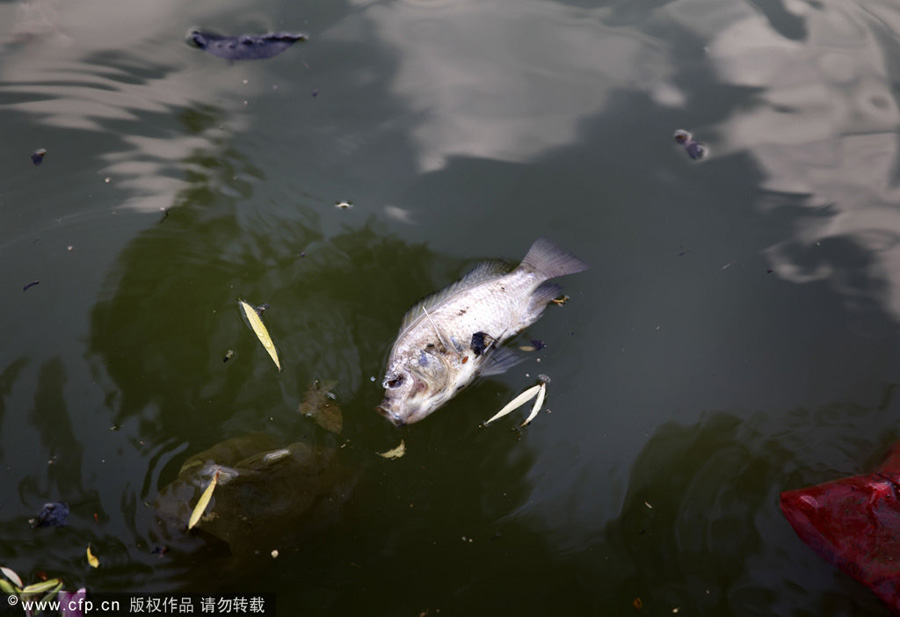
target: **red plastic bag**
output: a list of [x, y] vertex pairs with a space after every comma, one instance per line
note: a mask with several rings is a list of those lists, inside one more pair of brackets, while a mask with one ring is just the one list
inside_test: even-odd
[[896, 613], [900, 614], [900, 444], [896, 444], [881, 467], [873, 473], [846, 478], [781, 494], [781, 510], [800, 538], [822, 557], [868, 587]]

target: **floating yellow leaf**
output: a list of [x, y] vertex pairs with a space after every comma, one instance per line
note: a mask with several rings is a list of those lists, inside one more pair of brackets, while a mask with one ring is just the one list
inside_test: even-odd
[[525, 391], [515, 398], [492, 417], [484, 423], [485, 426], [497, 419], [506, 415], [523, 405], [537, 395], [541, 388], [541, 385], [535, 385]]
[[209, 484], [204, 491], [201, 496], [191, 515], [188, 525], [188, 530], [192, 529], [199, 521], [208, 505], [219, 478], [219, 471], [217, 470]]
[[405, 444], [402, 438], [400, 444], [396, 447], [392, 449], [382, 453], [378, 453], [378, 455], [384, 458], [389, 459], [394, 459], [402, 457], [405, 453]]
[[529, 415], [526, 419], [520, 426], [520, 428], [529, 424], [537, 415], [544, 401], [546, 390], [546, 382], [539, 385], [539, 391], [537, 395], [537, 398]]
[[273, 342], [257, 311], [249, 304], [243, 300], [239, 300], [239, 304], [252, 329], [272, 359], [279, 371], [281, 370], [280, 362]]
[[[51, 590], [58, 585], [61, 589], [61, 582], [55, 578], [42, 582], [26, 586], [21, 592], [24, 595], [33, 595], [42, 593]], [[97, 567], [99, 563], [96, 558], [90, 554], [90, 548], [88, 548], [89, 562], [92, 557], [97, 564], [92, 567]]]
[[23, 583], [17, 573], [9, 568], [4, 567], [0, 567], [0, 572], [16, 585], [21, 588]]
[[41, 598], [40, 602], [46, 603], [52, 601], [56, 596], [63, 588], [63, 583], [58, 579], [52, 579], [56, 581], [56, 585], [48, 591], [48, 593]]
[[88, 562], [90, 566], [94, 568], [98, 568], [100, 564], [99, 559], [93, 554], [91, 550], [90, 545], [88, 545], [86, 552]]
[[4, 579], [0, 579], [0, 591], [8, 595], [12, 596], [16, 596], [21, 590], [18, 586], [14, 587], [11, 583]]

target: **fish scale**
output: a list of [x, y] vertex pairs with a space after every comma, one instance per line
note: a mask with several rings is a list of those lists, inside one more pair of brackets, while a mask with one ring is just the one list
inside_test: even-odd
[[390, 354], [384, 380], [385, 397], [378, 410], [396, 425], [409, 424], [427, 417], [480, 375], [498, 374], [519, 361], [513, 354], [499, 345], [537, 320], [548, 303], [561, 292], [561, 288], [547, 281], [552, 278], [582, 271], [588, 267], [585, 263], [560, 249], [550, 241], [541, 238], [534, 243], [520, 265], [514, 269], [500, 260], [482, 262], [460, 280], [413, 306], [404, 318], [397, 338]]

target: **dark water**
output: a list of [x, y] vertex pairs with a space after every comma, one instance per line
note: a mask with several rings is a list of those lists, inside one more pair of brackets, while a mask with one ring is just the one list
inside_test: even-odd
[[[0, 2], [0, 316], [0, 562], [33, 581], [41, 571], [93, 590], [276, 591], [282, 615], [551, 615], [836, 615], [886, 614], [877, 599], [801, 544], [777, 509], [779, 492], [869, 470], [897, 439], [900, 285], [897, 149], [900, 11], [892, 1], [711, 0], [591, 2], [410, 0], [398, 2]], [[375, 413], [382, 367], [405, 309], [485, 257], [520, 258], [539, 235], [546, 235], [591, 264], [591, 270], [562, 281], [571, 299], [518, 337], [546, 341], [547, 348], [504, 376], [482, 381], [421, 424], [397, 430]], [[332, 450], [344, 485], [334, 508], [271, 527], [257, 549], [229, 558], [157, 523], [152, 505], [191, 455], [251, 433]], [[230, 34], [279, 30], [309, 32], [310, 39], [267, 61], [228, 64], [183, 42], [192, 26]], [[521, 432], [513, 419], [478, 427], [540, 373], [550, 375], [549, 410]], [[315, 379], [336, 380], [345, 431], [333, 436], [296, 412], [306, 390]], [[237, 299], [271, 306], [263, 315], [283, 359], [279, 374], [241, 319]], [[32, 531], [28, 523], [46, 501], [68, 502], [69, 526]], [[671, 139], [675, 129], [689, 129], [713, 154], [696, 163]], [[403, 438], [408, 454], [395, 461], [377, 457]], [[83, 558], [89, 542], [102, 561], [95, 571]], [[39, 167], [28, 156], [39, 147], [48, 151]]]

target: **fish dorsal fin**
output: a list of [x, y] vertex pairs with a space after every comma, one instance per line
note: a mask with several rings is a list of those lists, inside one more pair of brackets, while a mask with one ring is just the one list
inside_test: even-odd
[[[512, 269], [511, 265], [501, 260], [486, 260], [478, 264], [468, 273], [459, 280], [439, 291], [427, 297], [412, 307], [403, 318], [400, 330], [404, 332], [424, 317], [431, 318], [427, 315], [433, 312], [441, 304], [458, 293], [462, 292], [486, 281], [492, 280], [508, 274]], [[447, 337], [441, 337], [442, 342]], [[453, 350], [452, 346], [447, 348]]]

